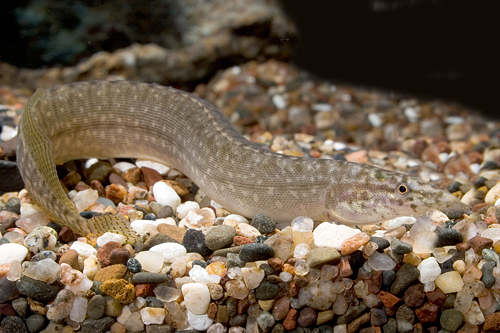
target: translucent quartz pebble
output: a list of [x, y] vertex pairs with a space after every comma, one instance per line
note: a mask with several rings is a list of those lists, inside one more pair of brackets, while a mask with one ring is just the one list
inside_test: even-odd
[[97, 200], [99, 195], [97, 190], [89, 189], [78, 192], [73, 198], [73, 201], [79, 213], [85, 210], [95, 203]]
[[122, 162], [118, 162], [113, 165], [113, 168], [119, 172], [120, 173], [122, 173], [129, 169], [131, 169], [137, 167], [133, 164], [128, 162], [120, 161]]
[[76, 251], [79, 255], [80, 256], [86, 258], [92, 255], [96, 256], [97, 251], [94, 247], [86, 243], [79, 241], [74, 241], [70, 248]]
[[500, 227], [491, 227], [481, 232], [480, 236], [487, 238], [492, 239], [494, 243], [499, 240], [500, 240]]
[[305, 259], [310, 249], [310, 246], [305, 243], [301, 243], [297, 245], [294, 250], [294, 257], [298, 259]]
[[106, 232], [101, 236], [97, 238], [97, 245], [100, 247], [111, 241], [116, 242], [122, 244], [126, 241], [126, 236], [119, 234], [110, 232]]
[[29, 232], [33, 231], [36, 227], [42, 226], [46, 226], [50, 221], [49, 217], [43, 212], [39, 212], [24, 217], [16, 221], [16, 226], [20, 228], [29, 233]]
[[306, 260], [302, 259], [298, 259], [294, 266], [294, 270], [296, 275], [304, 276], [305, 275], [309, 272], [310, 268]]
[[300, 303], [307, 305], [315, 309], [321, 310], [325, 310], [331, 307], [332, 303], [335, 299], [337, 295], [334, 291], [333, 285], [333, 281], [325, 281], [321, 280], [315, 283], [312, 283], [300, 289], [298, 297]]
[[24, 244], [31, 252], [36, 253], [49, 250], [50, 251], [54, 250], [57, 240], [57, 234], [54, 229], [49, 227], [43, 226], [42, 227], [38, 227], [28, 234], [24, 240]]
[[435, 232], [431, 231], [425, 231], [416, 235], [414, 239], [413, 251], [420, 254], [431, 253], [433, 252], [435, 245], [438, 239], [438, 235]]
[[435, 281], [436, 287], [440, 288], [445, 294], [456, 292], [460, 291], [463, 287], [464, 283], [459, 272], [453, 271], [449, 271], [438, 276]]
[[421, 215], [423, 216], [419, 216], [417, 220], [413, 225], [409, 232], [410, 237], [415, 240], [415, 237], [419, 234], [423, 232], [430, 231], [434, 231], [437, 227], [436, 225], [431, 222], [429, 217], [425, 215]]
[[100, 262], [98, 260], [96, 256], [88, 256], [84, 261], [84, 265], [83, 274], [87, 276], [88, 278], [93, 279], [95, 275], [101, 268]]
[[376, 252], [371, 256], [369, 257], [367, 262], [370, 267], [374, 270], [393, 270], [396, 265], [396, 264], [391, 258], [391, 257], [384, 253]]
[[42, 208], [36, 204], [26, 203], [27, 202], [23, 203], [22, 202], [20, 211], [21, 215], [21, 218], [24, 218], [30, 215], [37, 213], [42, 213], [44, 212]]
[[391, 220], [387, 221], [387, 229], [389, 230], [394, 229], [401, 226], [405, 224], [413, 224], [418, 220], [414, 217], [410, 216], [402, 216]]
[[28, 249], [24, 246], [14, 243], [8, 243], [1, 245], [0, 256], [0, 265], [11, 263], [14, 261], [23, 262], [26, 257], [28, 253]]
[[241, 272], [242, 278], [247, 288], [251, 290], [257, 288], [264, 278], [265, 274], [264, 270], [261, 269], [257, 267], [252, 267], [248, 268], [244, 267], [245, 268], [241, 268]]
[[429, 257], [421, 262], [417, 267], [417, 268], [420, 272], [419, 281], [425, 284], [429, 282], [434, 282], [436, 279], [441, 273], [441, 269], [437, 261], [434, 257]]
[[212, 283], [219, 283], [221, 279], [221, 277], [217, 275], [213, 274], [209, 274], [206, 270], [206, 269], [198, 265], [194, 265], [190, 271], [189, 270], [189, 275], [192, 279], [194, 282], [205, 283], [205, 284]]
[[248, 225], [248, 220], [244, 217], [240, 215], [236, 214], [230, 214], [224, 218], [223, 224], [226, 225], [228, 225], [234, 227], [239, 223], [247, 223]]
[[153, 291], [157, 298], [164, 302], [166, 302], [177, 301], [181, 296], [182, 295], [180, 289], [174, 288], [164, 285], [158, 285]]
[[474, 294], [471, 289], [472, 289], [472, 285], [468, 283], [464, 285], [464, 286], [461, 290], [457, 292], [456, 298], [454, 304], [454, 308], [459, 311], [463, 313], [464, 315], [469, 311], [471, 304], [471, 303], [474, 298]]
[[74, 294], [83, 295], [90, 290], [93, 285], [93, 282], [86, 277], [84, 277], [78, 285], [68, 286], [66, 288], [72, 291]]
[[435, 248], [433, 251], [433, 255], [439, 263], [442, 263], [452, 257], [452, 255], [446, 252], [445, 248], [439, 247], [441, 248]]
[[160, 181], [153, 185], [153, 192], [155, 199], [159, 204], [163, 206], [167, 205], [171, 207], [175, 210], [181, 203], [181, 199], [174, 189], [165, 183]]
[[300, 216], [301, 217], [296, 217], [291, 223], [292, 230], [304, 232], [309, 232], [313, 231], [314, 225], [314, 223], [312, 219], [308, 217]]
[[70, 319], [76, 322], [82, 322], [85, 318], [87, 310], [87, 306], [88, 302], [87, 298], [80, 296], [76, 296], [73, 302], [73, 306], [70, 313]]
[[293, 276], [293, 275], [287, 272], [281, 272], [279, 275], [280, 279], [284, 282], [290, 282], [292, 280]]
[[164, 262], [168, 263], [172, 263], [175, 259], [184, 255], [187, 253], [186, 249], [183, 245], [176, 243], [171, 242], [169, 243], [164, 243], [156, 245], [150, 248], [149, 252], [158, 252], [162, 254], [164, 258]]
[[56, 281], [59, 277], [61, 270], [61, 266], [51, 259], [47, 258], [37, 262], [27, 261], [22, 264], [22, 274], [31, 278], [51, 284]]
[[140, 263], [143, 271], [150, 272], [158, 273], [163, 266], [164, 258], [163, 254], [159, 252], [149, 251], [143, 251], [136, 254], [135, 257]]
[[16, 281], [20, 278], [22, 270], [22, 266], [20, 262], [16, 260], [15, 260], [11, 262], [8, 273], [7, 272], [6, 278], [10, 281]]

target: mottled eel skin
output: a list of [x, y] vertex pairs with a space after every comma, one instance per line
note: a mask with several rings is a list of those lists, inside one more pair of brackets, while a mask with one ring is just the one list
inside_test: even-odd
[[278, 222], [290, 222], [295, 216], [308, 216], [316, 219], [359, 224], [374, 223], [400, 216], [422, 214], [432, 208], [443, 208], [460, 205], [452, 195], [411, 176], [366, 165], [334, 160], [292, 157], [268, 151], [246, 140], [220, 111], [207, 102], [191, 94], [167, 87], [142, 83], [97, 81], [70, 84], [48, 89], [38, 89], [28, 102], [19, 126], [17, 160], [26, 188], [44, 210], [56, 221], [84, 235], [91, 233], [99, 234], [108, 231], [116, 231], [126, 235], [132, 241], [137, 237], [123, 217], [108, 215], [87, 220], [81, 217], [59, 184], [55, 164], [78, 158], [138, 157], [165, 163], [183, 172], [214, 200], [232, 212], [251, 217], [257, 213], [265, 213]]

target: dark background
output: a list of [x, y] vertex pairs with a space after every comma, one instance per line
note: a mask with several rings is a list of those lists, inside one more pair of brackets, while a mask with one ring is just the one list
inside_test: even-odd
[[441, 98], [455, 101], [496, 118], [500, 117], [498, 102], [499, 96], [498, 45], [500, 41], [498, 11], [495, 1], [395, 0], [321, 1], [281, 0], [282, 5], [299, 27], [299, 46], [293, 58], [295, 64], [325, 78], [335, 81], [371, 86], [415, 94], [420, 97]]

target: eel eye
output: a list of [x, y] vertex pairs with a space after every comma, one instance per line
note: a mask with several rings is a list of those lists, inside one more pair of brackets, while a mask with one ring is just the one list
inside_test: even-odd
[[397, 193], [402, 196], [406, 196], [410, 191], [409, 186], [403, 183], [401, 183], [397, 185], [396, 190]]

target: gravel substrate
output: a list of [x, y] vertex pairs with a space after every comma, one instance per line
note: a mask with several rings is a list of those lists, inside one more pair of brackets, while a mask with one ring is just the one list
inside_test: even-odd
[[[472, 208], [469, 215], [452, 216], [436, 210], [425, 216], [399, 218], [379, 224], [356, 227], [314, 222], [308, 218], [298, 217], [287, 226], [278, 225], [262, 213], [250, 219], [231, 213], [207, 200], [194, 184], [179, 172], [157, 163], [136, 160], [74, 161], [57, 169], [70, 197], [85, 217], [108, 212], [125, 215], [144, 240], [131, 247], [122, 236], [109, 233], [90, 241], [50, 221], [25, 191], [5, 193], [0, 199], [0, 333], [21, 332], [185, 332], [206, 331], [210, 333], [271, 332], [386, 332], [500, 332], [500, 208], [500, 122], [488, 121], [461, 106], [439, 101], [428, 101], [328, 83], [311, 78], [288, 65], [271, 61], [262, 64], [250, 63], [221, 72], [207, 86], [199, 86], [196, 92], [220, 108], [248, 138], [274, 151], [297, 156], [343, 159], [410, 173], [453, 193]], [[0, 113], [14, 127], [25, 100], [19, 92], [0, 90]], [[9, 140], [9, 130], [5, 125], [1, 140]], [[5, 145], [1, 157], [11, 154]]]

